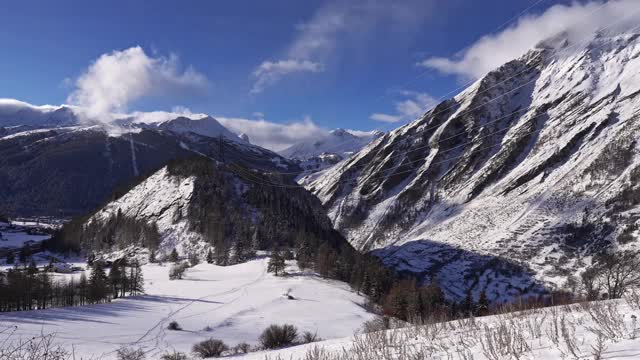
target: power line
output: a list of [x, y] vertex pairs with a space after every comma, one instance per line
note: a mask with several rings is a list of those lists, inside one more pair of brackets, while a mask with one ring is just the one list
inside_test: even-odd
[[[487, 150], [500, 145], [505, 146], [510, 143], [500, 143], [476, 149], [464, 154], [434, 163], [430, 163], [429, 166], [444, 164], [480, 151]], [[266, 183], [260, 183], [260, 185], [281, 187], [294, 188], [299, 188], [303, 186], [299, 185], [293, 185]], [[333, 182], [333, 184], [348, 183], [352, 182], [361, 177], [361, 175], [348, 179], [344, 179]], [[398, 175], [416, 172], [418, 170], [416, 168], [392, 173], [392, 175]], [[378, 174], [378, 175], [366, 177], [366, 180], [388, 177], [388, 174]], [[529, 132], [521, 133], [520, 136], [525, 136], [537, 133], [546, 129], [544, 128], [535, 130]], [[622, 124], [637, 118], [637, 114], [619, 123]], [[426, 159], [420, 159], [415, 161], [406, 163], [403, 165], [421, 161], [426, 161]], [[435, 155], [455, 150], [452, 148], [441, 152]], [[510, 140], [513, 142], [520, 140], [521, 138]], [[389, 169], [390, 173], [398, 168]], [[459, 147], [468, 143], [457, 145], [456, 147]], [[498, 132], [506, 130], [504, 129]]]

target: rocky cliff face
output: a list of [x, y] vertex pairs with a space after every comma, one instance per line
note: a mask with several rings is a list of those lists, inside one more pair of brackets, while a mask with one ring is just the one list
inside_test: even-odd
[[558, 286], [563, 285], [569, 275], [574, 275], [599, 251], [637, 246], [640, 196], [640, 147], [637, 140], [640, 132], [640, 39], [636, 33], [611, 37], [600, 36], [587, 45], [558, 42], [559, 46], [541, 46], [491, 72], [457, 96], [440, 104], [415, 121], [378, 139], [348, 160], [339, 164], [308, 186], [323, 202], [334, 224], [354, 246], [364, 251], [375, 250], [386, 262], [406, 271], [433, 274], [459, 295], [467, 288], [490, 290], [494, 296], [508, 288], [522, 284], [522, 280], [501, 276], [491, 262], [506, 260], [530, 268], [530, 277]]

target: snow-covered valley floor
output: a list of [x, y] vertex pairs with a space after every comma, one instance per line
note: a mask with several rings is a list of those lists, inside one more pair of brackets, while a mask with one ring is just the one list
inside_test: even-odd
[[[318, 337], [326, 339], [348, 337], [374, 316], [360, 307], [366, 300], [352, 291], [346, 284], [321, 278], [308, 274], [299, 274], [294, 264], [289, 264], [288, 270], [292, 275], [285, 277], [276, 277], [266, 271], [268, 259], [264, 258], [228, 267], [203, 264], [188, 269], [184, 279], [170, 281], [168, 277], [169, 265], [148, 264], [143, 266], [146, 295], [115, 300], [107, 304], [6, 313], [0, 313], [0, 330], [17, 327], [11, 338], [15, 340], [43, 334], [55, 333], [56, 342], [75, 352], [76, 359], [87, 358], [116, 359], [115, 351], [122, 346], [141, 348], [146, 352], [146, 359], [156, 359], [166, 352], [175, 350], [189, 353], [193, 344], [212, 337], [223, 340], [230, 346], [243, 342], [255, 344], [262, 331], [271, 324], [293, 324], [301, 331], [317, 332]], [[183, 330], [179, 331], [167, 330], [170, 321], [177, 321]], [[290, 290], [295, 299], [291, 300], [282, 295]]]

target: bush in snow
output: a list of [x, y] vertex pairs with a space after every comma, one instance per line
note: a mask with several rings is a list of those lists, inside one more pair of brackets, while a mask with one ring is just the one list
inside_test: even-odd
[[298, 336], [298, 332], [296, 327], [290, 324], [278, 325], [274, 324], [265, 329], [259, 338], [260, 342], [264, 348], [269, 349], [274, 349], [279, 348], [290, 345], [294, 343]]
[[391, 322], [389, 318], [385, 316], [385, 317], [381, 316], [377, 316], [373, 319], [365, 322], [362, 327], [362, 332], [366, 334], [369, 333], [377, 332], [390, 329], [391, 327]]
[[181, 326], [179, 325], [177, 321], [171, 321], [168, 326], [167, 329], [169, 330], [178, 331], [182, 330]]
[[162, 355], [161, 360], [186, 360], [188, 359], [187, 355], [181, 352], [176, 352], [174, 351], [173, 353], [169, 353]]
[[176, 264], [172, 265], [169, 271], [169, 279], [171, 280], [182, 279], [186, 270], [189, 266], [185, 263], [178, 263], [180, 264]]
[[283, 295], [285, 297], [290, 300], [295, 300], [295, 297], [291, 294], [292, 290], [290, 287]]
[[317, 333], [312, 333], [309, 331], [305, 331], [302, 335], [302, 342], [305, 343], [309, 343], [316, 342], [321, 340], [317, 335]]
[[251, 347], [250, 346], [248, 343], [244, 342], [237, 344], [233, 349], [235, 354], [245, 354], [249, 352]]
[[122, 347], [117, 350], [117, 359], [120, 360], [141, 360], [145, 359], [145, 354], [143, 350], [141, 349], [135, 349], [126, 347]]
[[210, 338], [194, 345], [193, 346], [192, 351], [197, 355], [202, 358], [220, 357], [224, 351], [228, 350], [228, 346], [222, 341], [217, 339]]

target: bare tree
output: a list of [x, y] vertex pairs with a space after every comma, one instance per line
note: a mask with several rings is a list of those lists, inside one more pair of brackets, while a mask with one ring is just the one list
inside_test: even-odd
[[622, 251], [612, 254], [608, 254], [600, 257], [592, 267], [588, 268], [583, 275], [583, 283], [588, 293], [599, 292], [601, 289], [607, 292], [607, 298], [621, 298], [628, 288], [640, 286], [640, 253], [635, 251]]

